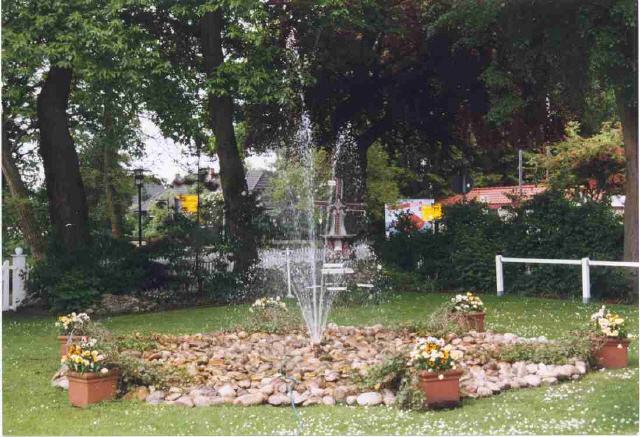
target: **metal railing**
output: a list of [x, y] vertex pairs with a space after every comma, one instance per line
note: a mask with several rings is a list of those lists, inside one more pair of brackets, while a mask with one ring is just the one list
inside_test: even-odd
[[583, 258], [579, 260], [555, 259], [521, 258], [504, 257], [501, 255], [496, 255], [495, 259], [496, 265], [496, 278], [497, 296], [504, 296], [504, 286], [503, 263], [545, 264], [574, 265], [580, 265], [582, 272], [582, 299], [585, 304], [589, 303], [591, 296], [590, 271], [590, 266], [600, 266], [619, 267], [640, 268], [640, 263], [636, 262], [606, 261], [598, 261], [587, 258]]

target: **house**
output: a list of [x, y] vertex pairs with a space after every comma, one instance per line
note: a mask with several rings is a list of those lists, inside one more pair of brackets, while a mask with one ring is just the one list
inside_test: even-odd
[[[173, 206], [175, 197], [182, 194], [194, 193], [197, 180], [197, 175], [194, 173], [190, 173], [185, 176], [176, 175], [170, 186], [166, 187], [160, 184], [153, 182], [144, 182], [142, 189], [142, 212], [145, 216], [154, 204], [155, 205], [159, 202], [164, 202], [168, 206]], [[258, 169], [251, 169], [246, 172], [246, 180], [249, 193], [259, 193], [263, 191], [267, 185], [272, 173], [266, 170]], [[216, 173], [213, 168], [209, 168], [207, 173], [200, 176], [201, 188], [202, 191], [220, 192], [221, 190], [219, 174]], [[129, 210], [136, 213], [138, 210], [138, 196], [134, 195]]]
[[[464, 198], [468, 201], [475, 201], [486, 204], [489, 209], [495, 210], [500, 217], [504, 217], [507, 212], [505, 207], [513, 205], [515, 199], [519, 198], [523, 200], [531, 199], [534, 196], [543, 192], [547, 189], [547, 185], [523, 184], [521, 198], [519, 186], [488, 187], [478, 188], [474, 188], [464, 195], [458, 194], [445, 198], [438, 202], [444, 206], [462, 203]], [[624, 210], [624, 206], [625, 196], [615, 195], [611, 197], [611, 207], [616, 214], [623, 214]]]

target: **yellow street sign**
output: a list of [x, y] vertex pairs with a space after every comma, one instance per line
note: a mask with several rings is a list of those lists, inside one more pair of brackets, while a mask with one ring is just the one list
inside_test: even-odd
[[194, 194], [183, 194], [177, 196], [180, 203], [180, 207], [182, 211], [190, 213], [196, 213], [198, 209], [198, 196]]
[[424, 205], [421, 207], [422, 219], [425, 221], [430, 222], [436, 220], [442, 219], [442, 204], [434, 204], [432, 205]]

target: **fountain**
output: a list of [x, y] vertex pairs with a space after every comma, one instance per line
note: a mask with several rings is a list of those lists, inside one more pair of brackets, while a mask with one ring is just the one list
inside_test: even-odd
[[[290, 193], [287, 197], [290, 204], [286, 209], [291, 226], [290, 239], [303, 241], [303, 250], [293, 251], [290, 266], [292, 288], [308, 330], [312, 344], [317, 345], [321, 342], [333, 301], [337, 293], [346, 291], [345, 276], [354, 273], [348, 265], [349, 241], [353, 236], [347, 233], [344, 224], [345, 212], [356, 211], [363, 211], [362, 204], [343, 202], [343, 180], [336, 175], [336, 167], [348, 145], [344, 134], [340, 135], [334, 149], [332, 164], [332, 176], [330, 181], [315, 181], [315, 175], [314, 144], [310, 117], [304, 106], [304, 99], [301, 92], [300, 97], [302, 108], [299, 124], [293, 139], [293, 145], [289, 149], [287, 159], [296, 163], [302, 168], [302, 183], [298, 186], [289, 186]], [[292, 32], [287, 42], [296, 68], [300, 73], [300, 60], [295, 47], [295, 39]], [[316, 200], [316, 189], [326, 183], [330, 187], [330, 192], [327, 200]], [[316, 207], [322, 207], [325, 217], [321, 222], [325, 228], [323, 234], [317, 233]]]

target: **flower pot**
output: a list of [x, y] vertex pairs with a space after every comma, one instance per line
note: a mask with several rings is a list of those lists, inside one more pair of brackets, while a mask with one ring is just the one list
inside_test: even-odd
[[69, 372], [67, 375], [69, 383], [68, 396], [70, 403], [74, 406], [81, 407], [107, 400], [114, 399], [116, 394], [118, 379], [119, 375], [117, 371], [112, 369], [105, 375], [97, 373], [83, 373]]
[[69, 343], [68, 342], [70, 336], [66, 335], [65, 335], [58, 336], [60, 354], [61, 358], [67, 354], [67, 344], [72, 344], [73, 344], [80, 341], [81, 337], [79, 336], [71, 336], [71, 342]]
[[451, 370], [444, 372], [431, 372], [423, 371], [419, 373], [420, 383], [420, 387], [426, 398], [426, 405], [430, 408], [446, 408], [458, 406], [460, 402], [460, 387], [459, 380], [463, 373], [463, 370]]
[[595, 357], [598, 364], [599, 365], [604, 368], [623, 368], [628, 366], [628, 352], [629, 340], [616, 338], [607, 337], [603, 344], [598, 343], [599, 347], [595, 353]]
[[464, 313], [463, 318], [464, 324], [466, 329], [470, 330], [474, 330], [477, 332], [484, 332], [484, 324], [485, 312], [471, 312], [469, 313]]

